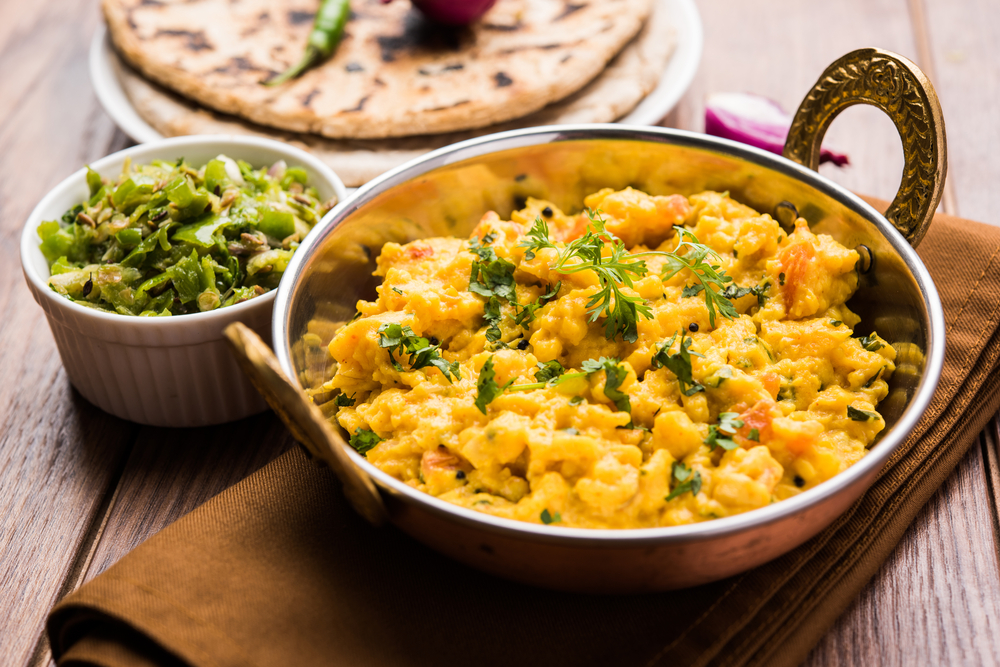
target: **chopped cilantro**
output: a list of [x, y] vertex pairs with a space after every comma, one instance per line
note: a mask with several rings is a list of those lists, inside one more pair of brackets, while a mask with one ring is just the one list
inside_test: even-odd
[[[657, 347], [652, 359], [652, 363], [655, 368], [667, 367], [677, 378], [682, 392], [687, 396], [691, 396], [700, 391], [704, 391], [704, 387], [699, 383], [694, 381], [692, 374], [691, 355], [703, 357], [700, 353], [690, 351], [690, 346], [693, 342], [691, 338], [685, 336], [681, 333], [675, 333], [673, 337]], [[671, 355], [669, 351], [679, 334], [681, 338], [678, 352]]]
[[726, 452], [734, 449], [738, 446], [731, 438], [738, 430], [744, 426], [743, 420], [738, 419], [738, 413], [732, 412], [727, 412], [719, 414], [719, 423], [716, 425], [710, 425], [708, 437], [703, 441], [713, 450], [717, 447], [722, 447]]
[[502, 387], [498, 386], [495, 380], [495, 371], [493, 367], [493, 356], [490, 356], [486, 361], [480, 370], [479, 378], [477, 382], [477, 397], [475, 401], [475, 405], [484, 415], [487, 414], [486, 406], [490, 403], [506, 389], [514, 381], [512, 380]]
[[756, 428], [751, 428], [747, 437], [751, 441], [759, 442], [759, 430]]
[[847, 416], [854, 421], [864, 421], [877, 420], [879, 417], [877, 413], [867, 411], [854, 408], [855, 407], [849, 405], [847, 408]]
[[345, 394], [341, 393], [336, 396], [334, 400], [335, 406], [340, 407], [351, 407], [355, 405], [355, 399], [353, 396], [349, 397]]
[[412, 369], [416, 370], [430, 366], [438, 368], [451, 383], [455, 379], [461, 379], [460, 368], [458, 361], [450, 363], [441, 356], [439, 346], [430, 344], [428, 339], [416, 336], [409, 326], [396, 323], [384, 323], [379, 328], [379, 347], [389, 349], [389, 356], [393, 366], [399, 373], [405, 370], [394, 355], [394, 351], [401, 355], [409, 353], [410, 357], [408, 362]]
[[[653, 313], [642, 297], [625, 295], [620, 286], [633, 287], [633, 277], [644, 277], [649, 270], [642, 258], [648, 256], [663, 256], [668, 259], [662, 279], [668, 279], [683, 269], [689, 269], [704, 291], [710, 322], [714, 326], [716, 311], [728, 318], [736, 317], [736, 312], [731, 302], [710, 286], [721, 287], [733, 279], [721, 272], [720, 267], [704, 260], [719, 257], [711, 248], [700, 243], [691, 232], [679, 226], [679, 243], [673, 252], [655, 251], [629, 254], [623, 241], [605, 228], [605, 222], [598, 212], [588, 209], [590, 224], [585, 234], [559, 249], [550, 239], [547, 223], [538, 217], [520, 245], [526, 248], [525, 259], [532, 260], [539, 249], [550, 248], [558, 251], [558, 259], [550, 268], [561, 273], [573, 273], [591, 270], [597, 275], [601, 289], [593, 295], [587, 304], [591, 323], [601, 315], [605, 316], [605, 337], [613, 341], [619, 334], [624, 342], [635, 343], [638, 337], [637, 322], [639, 315], [649, 319]], [[610, 249], [610, 253], [605, 257], [605, 249]]]
[[531, 321], [535, 319], [537, 310], [556, 298], [562, 283], [560, 280], [549, 292], [541, 296], [533, 303], [523, 305], [512, 301], [516, 314], [514, 318], [514, 323], [527, 330]]
[[696, 296], [704, 290], [704, 286], [700, 284], [695, 284], [697, 285], [685, 286], [682, 291], [682, 298], [688, 298]]
[[859, 342], [865, 350], [874, 352], [885, 346], [879, 339], [877, 335], [873, 332], [872, 334], [862, 337]]
[[548, 509], [544, 509], [540, 514], [540, 518], [543, 523], [547, 525], [554, 523], [560, 522], [562, 521], [560, 512], [550, 513]]
[[574, 406], [578, 405], [584, 402], [585, 399], [581, 396], [575, 396], [569, 401], [569, 405]]
[[536, 382], [549, 382], [559, 377], [565, 373], [565, 370], [558, 360], [553, 360], [546, 362], [539, 362], [536, 364], [538, 369], [535, 374], [535, 378]]
[[606, 377], [604, 393], [607, 398], [613, 401], [619, 411], [630, 413], [631, 409], [629, 396], [618, 389], [627, 376], [627, 369], [619, 363], [617, 359], [602, 357], [598, 360], [586, 360], [581, 365], [582, 370], [590, 374], [604, 370]]
[[786, 276], [783, 272], [779, 274], [779, 285], [784, 286], [785, 284]]
[[384, 440], [371, 430], [358, 428], [350, 438], [349, 443], [359, 454], [364, 455], [378, 444]]
[[405, 295], [404, 291], [396, 287], [392, 287], [392, 291], [400, 295]]
[[883, 366], [863, 385], [863, 388], [870, 388], [874, 383], [880, 376], [887, 366]]
[[833, 327], [837, 327], [843, 324], [843, 322], [839, 320], [830, 320], [829, 324]]
[[697, 496], [700, 491], [702, 483], [700, 472], [694, 471], [686, 465], [679, 461], [675, 461], [672, 465], [671, 493], [664, 500], [669, 501], [687, 492], [691, 492], [693, 496]]

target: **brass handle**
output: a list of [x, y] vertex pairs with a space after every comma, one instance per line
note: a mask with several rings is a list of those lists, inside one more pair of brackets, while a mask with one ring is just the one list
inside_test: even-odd
[[895, 124], [902, 141], [905, 163], [900, 187], [884, 217], [915, 247], [925, 234], [942, 195], [946, 172], [946, 140], [944, 123], [938, 98], [931, 82], [913, 62], [899, 55], [879, 49], [867, 48], [854, 51], [840, 58], [827, 68], [799, 106], [792, 123], [783, 151], [785, 157], [814, 170], [818, 169], [822, 140], [832, 120], [847, 107], [861, 103], [869, 104], [884, 111]]
[[327, 464], [342, 482], [345, 495], [355, 510], [374, 525], [381, 525], [387, 520], [387, 512], [373, 481], [352, 461], [344, 449], [347, 446], [326, 420], [321, 411], [287, 380], [270, 348], [248, 327], [236, 321], [225, 328], [224, 334], [240, 365], [251, 381], [295, 437], [313, 456]]

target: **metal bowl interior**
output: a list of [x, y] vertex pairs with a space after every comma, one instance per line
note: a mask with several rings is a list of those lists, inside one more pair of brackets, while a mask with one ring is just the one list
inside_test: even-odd
[[784, 201], [793, 203], [815, 232], [828, 234], [847, 247], [866, 246], [873, 260], [849, 306], [863, 318], [855, 333], [866, 334], [875, 329], [898, 349], [899, 369], [889, 383], [890, 394], [878, 407], [888, 425], [865, 458], [838, 476], [798, 496], [748, 513], [687, 526], [617, 531], [556, 528], [499, 519], [457, 507], [421, 493], [356, 458], [381, 489], [394, 522], [424, 542], [472, 565], [515, 579], [562, 589], [624, 591], [677, 588], [722, 578], [770, 560], [804, 542], [832, 522], [869, 486], [895, 448], [905, 439], [928, 404], [939, 377], [944, 351], [944, 318], [934, 285], [915, 252], [887, 221], [863, 201], [814, 172], [782, 158], [735, 143], [680, 131], [616, 126], [569, 126], [531, 129], [489, 136], [445, 148], [382, 176], [361, 189], [331, 213], [321, 229], [296, 255], [277, 294], [273, 335], [275, 351], [285, 372], [307, 388], [314, 374], [299, 341], [309, 329], [327, 341], [338, 326], [353, 317], [357, 300], [373, 298], [379, 281], [371, 275], [382, 244], [445, 235], [467, 236], [485, 212], [493, 210], [505, 218], [530, 196], [549, 200], [568, 212], [581, 210], [584, 196], [599, 189], [631, 186], [653, 194], [691, 194], [705, 190], [727, 191], [735, 199], [765, 213]]

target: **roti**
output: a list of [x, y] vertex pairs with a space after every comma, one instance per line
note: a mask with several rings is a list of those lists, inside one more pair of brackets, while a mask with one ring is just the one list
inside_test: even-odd
[[335, 138], [380, 138], [442, 133], [481, 127], [528, 115], [577, 91], [593, 79], [639, 30], [651, 11], [652, 0], [611, 0], [571, 2], [567, 0], [500, 0], [478, 23], [455, 29], [429, 23], [404, 0], [383, 4], [378, 0], [355, 0], [344, 38], [331, 59], [293, 81], [274, 87], [262, 85], [301, 57], [318, 0], [102, 0], [112, 40], [120, 54], [143, 75], [207, 107], [266, 126]]
[[576, 93], [523, 118], [478, 130], [392, 139], [342, 140], [276, 130], [203, 108], [147, 80], [126, 65], [117, 62], [119, 78], [128, 97], [142, 118], [165, 137], [195, 134], [236, 134], [253, 135], [279, 139], [310, 151], [329, 165], [348, 186], [358, 186], [386, 171], [436, 148], [486, 133], [539, 125], [572, 123], [611, 122], [628, 113], [655, 88], [675, 48], [676, 38], [674, 23], [665, 2], [656, 2], [652, 13], [639, 34], [614, 58], [600, 75]]

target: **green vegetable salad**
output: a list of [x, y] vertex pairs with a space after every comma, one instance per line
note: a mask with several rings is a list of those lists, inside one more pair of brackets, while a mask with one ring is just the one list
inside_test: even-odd
[[42, 251], [50, 267], [50, 288], [79, 304], [124, 315], [153, 316], [179, 315], [211, 310], [242, 302], [275, 289], [298, 244], [335, 202], [320, 202], [315, 188], [306, 185], [306, 170], [279, 162], [268, 169], [254, 170], [249, 164], [221, 156], [196, 169], [180, 158], [176, 163], [160, 161], [135, 167], [127, 160], [118, 179], [110, 183], [88, 167], [89, 200], [70, 209], [58, 220], [43, 222], [38, 228]]

